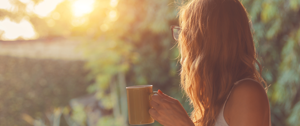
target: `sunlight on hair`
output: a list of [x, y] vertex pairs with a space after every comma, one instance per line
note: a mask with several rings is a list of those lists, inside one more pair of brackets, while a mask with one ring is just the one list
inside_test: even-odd
[[93, 0], [78, 0], [74, 2], [72, 8], [73, 6], [72, 12], [73, 10], [73, 15], [77, 17], [80, 17], [93, 11], [93, 5], [95, 1]]

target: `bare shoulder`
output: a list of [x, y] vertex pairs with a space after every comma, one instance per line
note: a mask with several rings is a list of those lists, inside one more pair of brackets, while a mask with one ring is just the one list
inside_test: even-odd
[[226, 105], [227, 113], [226, 115], [228, 116], [229, 122], [231, 126], [242, 126], [240, 125], [247, 126], [254, 126], [252, 125], [259, 126], [269, 126], [270, 111], [269, 110], [269, 103], [266, 92], [261, 84], [257, 82], [249, 80], [245, 80], [238, 83], [232, 90], [231, 94], [228, 100], [228, 105]]
[[[250, 98], [245, 100], [246, 101], [257, 102], [261, 100], [263, 101], [268, 100], [267, 97], [266, 91], [265, 90], [261, 84], [255, 81], [249, 80], [244, 80], [235, 85], [235, 86], [232, 91], [232, 94], [231, 94], [233, 98], [238, 98], [238, 100], [243, 100], [241, 99]], [[244, 97], [241, 97], [242, 96]]]

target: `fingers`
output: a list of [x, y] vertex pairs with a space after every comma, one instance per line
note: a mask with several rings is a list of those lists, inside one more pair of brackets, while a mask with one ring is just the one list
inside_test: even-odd
[[159, 104], [152, 100], [151, 99], [150, 104], [153, 108], [157, 110], [161, 108], [160, 107]]
[[160, 104], [165, 104], [166, 101], [165, 100], [162, 96], [158, 95], [156, 95], [156, 94], [152, 96], [152, 100], [157, 103]]
[[172, 106], [177, 106], [177, 105], [181, 103], [178, 100], [171, 97], [167, 95], [162, 93], [160, 93], [152, 95], [152, 99], [150, 103], [151, 103], [152, 107], [158, 111], [158, 113], [161, 109], [165, 108], [168, 108]]
[[158, 93], [159, 97], [160, 96], [167, 101], [173, 103], [177, 101], [177, 99], [175, 99], [161, 92], [162, 93]]
[[149, 108], [149, 113], [154, 120], [158, 120], [160, 115], [159, 114], [155, 109], [151, 108], [150, 110]]

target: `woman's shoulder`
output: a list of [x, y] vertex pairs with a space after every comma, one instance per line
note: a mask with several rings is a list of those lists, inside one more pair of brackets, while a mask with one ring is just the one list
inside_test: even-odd
[[232, 90], [231, 94], [229, 98], [225, 109], [228, 109], [225, 113], [227, 116], [231, 125], [244, 125], [242, 126], [251, 125], [259, 125], [267, 123], [269, 123], [269, 103], [266, 92], [261, 84], [255, 81], [251, 80], [243, 80], [236, 84]]
[[244, 79], [246, 80], [239, 81], [239, 82], [235, 84], [234, 89], [233, 87], [231, 95], [234, 96], [232, 97], [237, 96], [234, 98], [243, 98], [239, 96], [244, 96], [246, 97], [258, 99], [263, 97], [267, 98], [267, 95], [265, 90], [261, 84], [261, 83], [258, 82], [251, 79]]

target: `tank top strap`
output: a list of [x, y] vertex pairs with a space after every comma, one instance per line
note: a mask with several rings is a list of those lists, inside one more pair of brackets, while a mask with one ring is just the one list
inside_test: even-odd
[[259, 82], [251, 78], [246, 78], [239, 80], [235, 82], [230, 91], [223, 105], [223, 109], [224, 111], [225, 104], [226, 104], [229, 97], [231, 93], [233, 88], [234, 88], [234, 86], [238, 84], [242, 81], [247, 80], [251, 80], [256, 82], [259, 83]]
[[245, 80], [249, 80], [254, 81], [260, 84], [261, 83], [251, 78], [245, 78], [243, 79], [242, 79], [238, 81], [237, 80], [234, 84], [234, 86], [238, 84], [240, 84], [238, 83]]

